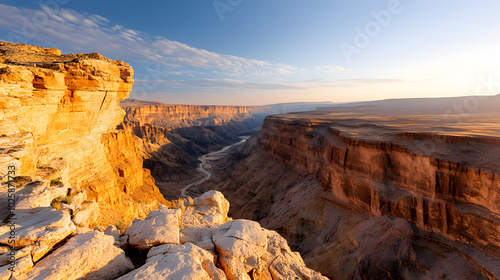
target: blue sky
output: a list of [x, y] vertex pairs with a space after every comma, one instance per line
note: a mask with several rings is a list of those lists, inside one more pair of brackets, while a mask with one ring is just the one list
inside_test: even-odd
[[99, 52], [107, 57], [129, 62], [135, 69], [135, 84], [132, 98], [184, 104], [258, 105], [283, 102], [320, 101], [342, 102], [391, 98], [459, 96], [463, 95], [500, 93], [500, 16], [500, 2], [496, 0], [466, 1], [436, 0], [346, 0], [342, 1], [268, 0], [152, 0], [144, 1], [132, 0], [112, 1], [46, 0], [36, 1], [2, 0], [0, 4], [0, 40], [59, 48], [66, 52]]

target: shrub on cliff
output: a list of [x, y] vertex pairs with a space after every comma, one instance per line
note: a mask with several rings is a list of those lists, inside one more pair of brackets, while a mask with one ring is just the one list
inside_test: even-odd
[[51, 206], [58, 210], [62, 209], [61, 208], [60, 204], [62, 203], [67, 204], [71, 204], [72, 202], [72, 198], [67, 196], [60, 196], [58, 197], [53, 199], [51, 203]]

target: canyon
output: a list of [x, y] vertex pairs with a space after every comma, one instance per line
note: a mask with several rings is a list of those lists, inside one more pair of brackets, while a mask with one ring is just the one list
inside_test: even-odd
[[264, 119], [268, 115], [293, 111], [304, 111], [314, 109], [319, 106], [332, 106], [331, 102], [313, 103], [288, 103], [259, 106], [211, 106], [166, 104], [161, 102], [128, 99], [119, 103], [126, 113], [124, 120], [120, 128], [132, 133], [141, 156], [144, 160], [144, 167], [150, 170], [162, 194], [168, 199], [175, 199], [181, 196], [183, 187], [198, 181], [205, 176], [195, 170], [199, 164], [199, 157], [239, 141], [239, 137], [253, 134], [261, 129]]
[[281, 114], [267, 117], [262, 130], [226, 158], [212, 162], [213, 177], [203, 184], [190, 189], [193, 194], [200, 193], [208, 189], [217, 189], [225, 195], [232, 205], [230, 213], [232, 217], [256, 220], [265, 228], [274, 229], [287, 239], [291, 247], [301, 253], [307, 265], [332, 279], [498, 279], [500, 275], [500, 112], [500, 95], [441, 99], [392, 100], [346, 105], [307, 112]]
[[[367, 279], [499, 279], [500, 272], [500, 95], [433, 99], [388, 100], [350, 104], [283, 104], [260, 106], [218, 106], [178, 105], [127, 99], [133, 86], [133, 69], [126, 63], [105, 58], [98, 53], [62, 55], [60, 50], [0, 42], [0, 216], [0, 279], [154, 279], [161, 277], [196, 279]], [[15, 242], [15, 271], [10, 270], [10, 240]], [[222, 152], [213, 152], [250, 136], [247, 140]], [[15, 208], [11, 206], [11, 189], [15, 189]], [[199, 157], [204, 161], [202, 172], [197, 171]]]
[[[217, 139], [218, 135], [199, 128], [183, 127], [184, 121], [190, 119], [181, 112], [174, 126], [153, 127], [131, 124], [119, 102], [128, 98], [133, 84], [133, 70], [127, 63], [108, 59], [97, 53], [63, 55], [60, 50], [27, 45], [0, 42], [0, 213], [2, 220], [0, 227], [0, 279], [258, 279], [328, 279], [319, 273], [306, 267], [300, 254], [291, 250], [286, 240], [274, 231], [265, 229], [254, 221], [228, 217], [229, 203], [219, 191], [209, 191], [195, 198], [187, 197], [175, 200], [166, 200], [160, 192], [150, 171], [144, 167], [142, 156], [150, 144], [168, 143], [164, 133], [176, 129], [194, 137]], [[246, 108], [232, 109], [214, 107], [214, 111], [221, 110], [230, 114], [248, 115]], [[210, 140], [205, 147], [201, 141], [193, 149], [208, 148], [218, 142]], [[142, 130], [144, 138], [136, 137], [134, 129]], [[212, 110], [200, 106], [199, 114]], [[145, 137], [153, 130], [155, 139]], [[180, 142], [190, 146], [184, 137]]]
[[120, 127], [133, 134], [140, 154], [144, 161], [144, 167], [150, 170], [162, 194], [169, 199], [174, 199], [179, 197], [184, 186], [200, 179], [200, 175], [196, 170], [199, 162], [198, 157], [211, 151], [217, 150], [238, 140], [240, 136], [252, 134], [259, 130], [270, 107], [262, 106], [249, 107], [245, 106], [206, 106], [184, 105], [172, 105], [160, 103], [135, 100], [127, 100], [120, 103], [126, 113], [124, 120]]

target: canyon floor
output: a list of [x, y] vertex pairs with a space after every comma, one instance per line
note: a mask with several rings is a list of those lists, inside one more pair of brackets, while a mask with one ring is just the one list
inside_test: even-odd
[[229, 155], [232, 150], [238, 146], [244, 143], [251, 136], [240, 136], [241, 140], [233, 144], [226, 146], [220, 150], [209, 153], [198, 158], [200, 162], [197, 170], [200, 174], [201, 178], [193, 182], [188, 184], [183, 188], [182, 187], [181, 193], [182, 197], [186, 197], [188, 193], [190, 188], [195, 186], [200, 185], [211, 178], [212, 174], [212, 169], [213, 169], [212, 165], [216, 162], [222, 160]]

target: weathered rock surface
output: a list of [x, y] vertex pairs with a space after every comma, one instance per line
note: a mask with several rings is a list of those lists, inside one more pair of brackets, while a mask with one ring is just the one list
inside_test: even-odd
[[181, 215], [181, 209], [169, 209], [162, 205], [161, 205], [159, 209], [150, 212], [146, 219], [142, 220], [134, 220], [133, 224], [124, 232], [128, 237], [128, 242], [131, 246], [142, 249], [163, 244], [179, 244], [179, 231]]
[[99, 232], [90, 232], [92, 233], [80, 234], [72, 238], [64, 245], [38, 263], [29, 273], [16, 277], [17, 280], [26, 279], [47, 279], [60, 280], [83, 279], [103, 279], [101, 280], [113, 279], [135, 268], [131, 262], [125, 255], [124, 251], [114, 246], [114, 238]]
[[[88, 200], [96, 200], [102, 211], [98, 222], [104, 226], [124, 220], [131, 220], [137, 216], [144, 216], [151, 210], [166, 202], [155, 186], [149, 171], [144, 170], [133, 137], [129, 132], [115, 129], [121, 123], [125, 114], [119, 105], [119, 101], [126, 99], [131, 91], [133, 83], [133, 69], [126, 63], [107, 59], [96, 53], [86, 55], [82, 54], [61, 55], [51, 50], [33, 46], [0, 42], [0, 167], [3, 183], [8, 179], [4, 176], [8, 166], [15, 166], [15, 176], [29, 176], [36, 180], [44, 176], [50, 180], [57, 176], [61, 177], [61, 181], [64, 185], [86, 189]], [[39, 201], [43, 200], [45, 205], [47, 199], [40, 197]], [[40, 194], [45, 197], [45, 191]]]
[[[51, 207], [38, 207], [40, 208], [17, 210], [15, 216], [10, 219], [15, 223], [15, 246], [21, 248], [30, 246], [30, 253], [34, 263], [42, 257], [55, 245], [70, 235], [75, 230], [75, 226], [71, 220], [71, 216], [69, 212], [64, 210], [56, 210]], [[10, 246], [9, 239], [10, 238], [11, 226], [9, 224], [0, 226], [0, 244]]]
[[144, 279], [194, 279], [207, 280], [211, 279], [222, 280], [226, 279], [225, 275], [222, 270], [216, 267], [214, 263], [214, 256], [209, 252], [190, 243], [176, 246], [171, 244], [164, 245], [151, 249], [146, 264], [141, 267], [118, 279], [121, 280]]
[[[187, 205], [183, 215], [181, 209], [169, 209], [164, 206], [150, 212], [145, 220], [136, 219], [121, 238], [119, 232], [112, 226], [108, 227], [104, 233], [84, 227], [75, 228], [68, 210], [55, 210], [48, 207], [19, 210], [15, 217], [23, 222], [17, 225], [18, 234], [16, 258], [17, 262], [16, 270], [13, 274], [9, 269], [10, 265], [8, 241], [9, 232], [8, 225], [0, 227], [0, 272], [0, 278], [13, 279], [111, 279], [122, 276], [118, 279], [303, 279], [327, 279], [307, 268], [299, 254], [291, 251], [286, 241], [275, 232], [263, 229], [257, 222], [246, 220], [230, 220], [227, 216], [229, 204], [220, 192], [210, 191], [193, 200], [185, 199], [192, 205]], [[119, 244], [126, 248], [134, 248], [140, 250], [149, 250], [144, 262], [135, 269], [132, 263], [123, 250], [118, 248]], [[195, 222], [194, 217], [204, 215], [206, 219]], [[181, 231], [184, 238], [179, 238]]]
[[[261, 266], [261, 257], [267, 249], [267, 237], [264, 231], [257, 222], [245, 220], [238, 220], [228, 222], [218, 229], [213, 238], [217, 251], [221, 257], [221, 262], [222, 266], [228, 275], [228, 279], [252, 279], [253, 274], [252, 270], [257, 269]], [[252, 276], [249, 276], [249, 272]]]
[[[219, 163], [219, 171], [213, 169], [214, 176], [200, 190], [219, 187], [231, 203], [230, 216], [256, 220], [264, 227], [276, 230], [288, 240], [294, 250], [301, 251], [308, 266], [336, 279], [358, 279], [380, 277], [387, 279], [399, 277], [421, 279], [437, 278], [441, 274], [461, 278], [460, 274], [479, 279], [494, 279], [500, 276], [500, 208], [500, 129], [499, 116], [500, 96], [494, 96], [481, 103], [481, 109], [466, 115], [450, 114], [443, 120], [442, 113], [453, 107], [454, 102], [464, 102], [470, 98], [454, 99], [446, 106], [432, 100], [432, 106], [416, 108], [414, 104], [405, 107], [400, 104], [389, 110], [375, 106], [349, 107], [267, 117], [262, 132], [248, 140], [228, 161]], [[458, 125], [449, 119], [462, 121]]]
[[187, 201], [188, 205], [185, 210], [182, 216], [182, 223], [180, 235], [181, 243], [190, 242], [204, 249], [215, 252], [215, 246], [213, 242], [213, 234], [217, 231], [219, 226], [232, 219], [227, 216], [229, 209], [229, 203], [219, 191], [209, 191], [191, 201]]
[[97, 202], [93, 201], [86, 201], [81, 205], [81, 209], [78, 211], [73, 215], [73, 221], [77, 226], [90, 228], [94, 228], [97, 224], [98, 219], [100, 214], [99, 206]]
[[118, 242], [120, 237], [120, 233], [116, 227], [112, 225], [110, 225], [104, 232], [104, 234], [112, 236], [115, 240], [115, 242]]
[[292, 252], [285, 239], [276, 232], [275, 231], [265, 230], [267, 237], [267, 251], [262, 257], [263, 267], [268, 269], [260, 269], [257, 275], [254, 276], [254, 279], [278, 279], [282, 280], [289, 279], [300, 279], [323, 280], [328, 279], [317, 272], [307, 268], [302, 258], [298, 252]]
[[[276, 232], [263, 229], [257, 222], [246, 220], [225, 221], [229, 204], [220, 192], [210, 191], [193, 200], [193, 205], [188, 205], [181, 219], [183, 221], [191, 221], [195, 212], [206, 213], [210, 216], [220, 217], [220, 212], [224, 213], [225, 219], [208, 219], [200, 223], [191, 224], [187, 223], [181, 225], [181, 245], [171, 243], [151, 248], [149, 251], [144, 265], [119, 279], [248, 279], [305, 279], [322, 280], [327, 279], [318, 273], [307, 268], [299, 254], [290, 250], [285, 239], [279, 236]], [[141, 224], [144, 233], [150, 232], [156, 225], [151, 224]], [[140, 221], [136, 221], [132, 226], [136, 225], [133, 231], [137, 230]], [[158, 216], [158, 211], [152, 211], [150, 216]], [[129, 237], [129, 246], [136, 246], [130, 242]], [[145, 233], [143, 239], [148, 239]], [[155, 237], [155, 232], [150, 234]]]
[[201, 248], [208, 250], [215, 253], [215, 245], [213, 239], [215, 233], [220, 225], [206, 225], [204, 226], [198, 226], [188, 227], [181, 230], [180, 242], [183, 244], [188, 242], [195, 244]]
[[54, 186], [50, 186], [48, 182], [35, 181], [26, 185], [22, 189], [17, 188], [16, 197], [17, 195], [18, 200], [16, 205], [16, 209], [30, 209], [38, 207], [49, 207], [53, 199], [62, 196], [66, 196], [68, 192], [68, 187], [64, 185]]
[[[3, 253], [0, 257], [0, 279], [5, 279], [7, 280], [30, 271], [34, 264], [30, 255], [32, 247], [28, 246], [22, 249], [15, 251], [12, 255], [7, 252], [1, 252]], [[14, 271], [12, 271], [13, 265], [12, 267], [13, 262], [15, 264]]]
[[228, 221], [229, 203], [224, 197], [223, 194], [217, 191], [209, 191], [194, 199], [193, 207], [189, 207], [185, 210], [185, 214], [183, 216], [183, 227], [194, 226], [198, 226], [218, 224], [222, 224]]

